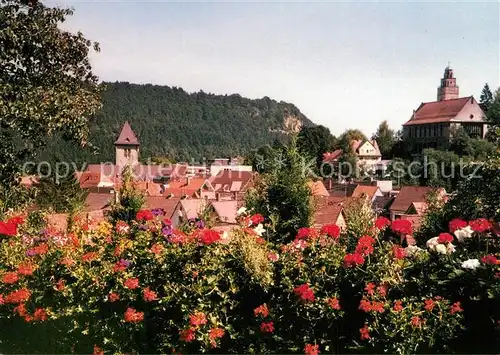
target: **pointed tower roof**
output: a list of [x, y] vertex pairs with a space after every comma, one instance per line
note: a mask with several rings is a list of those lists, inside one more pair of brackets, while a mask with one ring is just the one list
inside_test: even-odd
[[139, 142], [128, 121], [126, 121], [123, 126], [120, 134], [117, 140], [114, 144], [117, 145], [139, 145]]

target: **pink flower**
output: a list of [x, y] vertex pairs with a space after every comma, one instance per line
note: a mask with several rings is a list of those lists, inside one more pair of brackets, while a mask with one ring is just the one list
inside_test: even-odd
[[2, 282], [6, 284], [12, 284], [17, 282], [18, 280], [18, 276], [16, 272], [7, 272], [3, 275], [2, 280]]
[[396, 312], [401, 312], [399, 311], [403, 310], [402, 302], [399, 300], [398, 300], [394, 302], [393, 310]]
[[270, 333], [274, 332], [274, 325], [272, 321], [270, 322], [262, 322], [260, 326], [260, 328], [261, 332], [266, 333]]
[[450, 310], [450, 314], [452, 314], [452, 315], [459, 312], [461, 312], [464, 310], [461, 307], [461, 306], [460, 302], [456, 302], [451, 306]]
[[332, 298], [327, 299], [327, 303], [332, 309], [336, 310], [340, 310], [341, 308], [339, 301], [336, 297], [332, 297]]
[[279, 259], [279, 258], [278, 254], [274, 253], [270, 253], [272, 252], [268, 253], [268, 259], [273, 262], [277, 262]]
[[195, 330], [191, 328], [187, 328], [189, 329], [185, 329], [180, 332], [180, 337], [181, 341], [188, 342], [190, 342], [194, 340], [195, 338]]

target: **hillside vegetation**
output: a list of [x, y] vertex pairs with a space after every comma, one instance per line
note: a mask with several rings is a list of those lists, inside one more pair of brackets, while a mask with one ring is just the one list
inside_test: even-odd
[[292, 104], [273, 100], [267, 97], [252, 100], [236, 94], [230, 95], [217, 95], [200, 92], [190, 94], [181, 88], [164, 86], [131, 84], [126, 82], [106, 83], [107, 89], [102, 93], [103, 107], [92, 120], [89, 141], [96, 149], [88, 148], [84, 149], [56, 138], [48, 146], [40, 159], [83, 162], [114, 161], [114, 142], [124, 122], [129, 121], [140, 140], [142, 160], [155, 156], [167, 156], [176, 160], [201, 159], [205, 157], [228, 156], [246, 153], [252, 149], [285, 138], [289, 132], [298, 130], [300, 125], [313, 126], [312, 122], [306, 117]]

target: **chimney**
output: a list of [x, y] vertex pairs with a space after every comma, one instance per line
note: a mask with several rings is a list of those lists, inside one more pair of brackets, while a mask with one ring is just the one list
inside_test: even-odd
[[328, 181], [328, 190], [332, 190], [332, 179], [331, 177]]

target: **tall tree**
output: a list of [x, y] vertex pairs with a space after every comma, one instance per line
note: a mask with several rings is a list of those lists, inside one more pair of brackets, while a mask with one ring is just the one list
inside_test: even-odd
[[391, 156], [392, 149], [396, 142], [395, 132], [389, 126], [387, 121], [383, 121], [379, 126], [376, 132], [372, 137], [372, 139], [376, 140], [379, 147], [381, 153], [384, 158], [390, 158]]
[[33, 157], [52, 135], [59, 133], [65, 138], [74, 140], [85, 146], [88, 133], [88, 118], [101, 107], [99, 80], [92, 72], [88, 55], [91, 50], [99, 51], [98, 43], [93, 43], [85, 38], [82, 33], [73, 34], [62, 30], [57, 26], [73, 13], [70, 9], [50, 8], [37, 1], [0, 0], [0, 98], [0, 183], [7, 185], [13, 182], [20, 169], [20, 163]]
[[486, 138], [490, 141], [495, 143], [500, 144], [500, 88], [495, 92], [495, 96], [486, 114], [487, 116], [487, 121], [489, 125], [488, 133]]
[[489, 87], [488, 83], [485, 83], [480, 96], [480, 103], [479, 103], [484, 112], [487, 112], [490, 106], [493, 101], [493, 95]]
[[368, 138], [358, 129], [349, 129], [344, 132], [344, 134], [343, 132], [339, 138], [338, 145], [339, 148], [345, 150], [343, 151], [347, 151], [351, 149], [351, 142], [354, 140], [365, 140]]
[[321, 165], [323, 158], [323, 154], [333, 150], [337, 142], [335, 137], [331, 134], [329, 129], [321, 125], [310, 127], [303, 127], [299, 133], [297, 143], [299, 151], [302, 155], [316, 159], [317, 166]]

